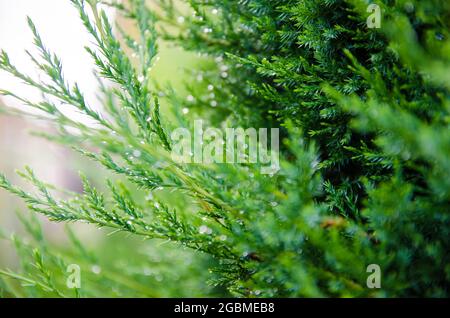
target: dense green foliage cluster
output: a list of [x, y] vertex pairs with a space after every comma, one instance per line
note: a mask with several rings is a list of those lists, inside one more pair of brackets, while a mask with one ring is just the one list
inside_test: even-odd
[[[76, 84], [73, 88], [64, 79], [60, 60], [45, 47], [30, 20], [42, 60], [33, 59], [47, 77], [47, 81], [35, 80], [17, 70], [5, 52], [0, 56], [0, 67], [38, 89], [48, 98], [38, 103], [23, 99], [11, 92], [3, 92], [18, 98], [58, 124], [60, 134], [51, 138], [69, 145], [111, 171], [128, 179], [129, 183], [109, 182], [104, 195], [83, 176], [84, 194], [61, 199], [29, 169], [22, 175], [37, 187], [38, 194], [25, 192], [0, 176], [0, 186], [23, 198], [32, 210], [43, 214], [56, 221], [82, 221], [150, 238], [168, 240], [213, 257], [211, 284], [225, 288], [234, 295], [275, 297], [318, 296], [413, 296], [444, 297], [449, 295], [450, 119], [450, 4], [446, 1], [375, 1], [381, 8], [381, 29], [367, 28], [369, 0], [186, 0], [193, 11], [186, 15], [175, 2], [161, 0], [156, 14], [148, 10], [142, 0], [132, 0], [129, 5], [113, 4], [126, 17], [137, 21], [140, 43], [124, 33], [119, 41], [106, 17], [93, 1], [74, 0], [83, 21], [100, 51], [88, 49], [98, 68], [98, 76], [116, 84], [112, 88], [104, 87], [104, 113], [92, 111]], [[275, 176], [261, 174], [259, 165], [181, 164], [171, 160], [169, 131], [181, 126], [189, 127], [196, 115], [214, 125], [252, 127], [278, 127], [282, 128], [281, 169]], [[190, 95], [188, 99], [168, 88], [159, 98], [148, 70], [157, 54], [155, 21], [159, 21], [159, 33], [166, 39], [202, 55], [202, 62], [187, 85]], [[96, 129], [68, 118], [60, 111], [54, 100], [77, 109], [98, 124]], [[379, 290], [366, 287], [367, 267], [370, 263], [380, 265], [382, 286]], [[126, 55], [124, 44], [138, 56], [138, 66]], [[44, 281], [47, 290], [59, 290]]]

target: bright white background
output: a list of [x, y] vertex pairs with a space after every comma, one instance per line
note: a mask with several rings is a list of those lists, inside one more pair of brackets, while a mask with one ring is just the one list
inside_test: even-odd
[[[89, 45], [91, 40], [81, 23], [77, 11], [68, 0], [0, 0], [0, 49], [4, 49], [9, 55], [14, 65], [27, 74], [36, 74], [34, 66], [24, 52], [25, 48], [33, 52], [32, 35], [27, 25], [26, 16], [31, 16], [47, 47], [62, 59], [65, 77], [70, 82], [77, 81], [82, 90], [86, 93], [88, 100], [94, 98], [97, 85], [96, 81], [92, 74], [93, 65], [84, 49], [84, 45]], [[21, 96], [35, 99], [40, 97], [39, 93], [32, 89], [26, 87], [3, 72], [0, 72], [0, 88], [11, 90]], [[19, 106], [17, 102], [8, 98], [3, 101], [9, 105]]]

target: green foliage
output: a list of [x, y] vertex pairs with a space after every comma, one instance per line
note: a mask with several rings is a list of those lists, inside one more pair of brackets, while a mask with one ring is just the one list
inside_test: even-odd
[[[243, 0], [187, 0], [194, 13], [185, 16], [172, 1], [160, 0], [159, 16], [147, 9], [143, 0], [131, 0], [129, 6], [115, 5], [124, 16], [135, 21], [139, 32], [139, 43], [122, 31], [123, 42], [116, 37], [106, 16], [94, 1], [73, 0], [86, 28], [91, 34], [99, 51], [86, 48], [97, 66], [99, 78], [115, 83], [112, 89], [104, 86], [104, 110], [98, 112], [89, 107], [77, 85], [70, 86], [64, 79], [61, 61], [45, 47], [34, 25], [30, 22], [41, 57], [32, 59], [49, 81], [35, 80], [19, 71], [5, 52], [1, 53], [0, 68], [41, 91], [46, 99], [39, 103], [28, 101], [11, 92], [3, 92], [42, 112], [39, 116], [56, 123], [60, 133], [52, 138], [70, 146], [129, 182], [107, 181], [108, 190], [102, 193], [83, 176], [84, 194], [73, 193], [70, 199], [56, 197], [50, 187], [38, 179], [29, 168], [21, 175], [36, 187], [37, 193], [25, 192], [0, 175], [0, 186], [24, 199], [32, 210], [60, 222], [82, 221], [147, 238], [167, 240], [208, 255], [215, 259], [211, 284], [225, 287], [235, 296], [360, 296], [383, 297], [413, 296], [446, 297], [450, 280], [449, 239], [450, 174], [449, 91], [450, 52], [449, 29], [450, 4], [444, 1], [377, 1], [382, 9], [382, 29], [369, 29], [366, 24], [368, 0]], [[282, 170], [274, 176], [262, 175], [258, 165], [191, 165], [175, 163], [170, 156], [171, 144], [167, 131], [184, 124], [183, 107], [213, 123], [260, 127], [282, 127]], [[159, 21], [163, 37], [193, 51], [207, 54], [187, 87], [193, 97], [189, 101], [169, 88], [162, 116], [158, 98], [152, 89], [149, 71], [157, 51], [155, 21]], [[39, 278], [34, 285], [59, 296], [68, 296], [56, 288], [39, 252], [33, 255]], [[96, 123], [95, 128], [67, 118], [55, 104], [55, 100], [75, 108]], [[366, 285], [368, 264], [378, 264], [382, 270], [382, 289], [369, 289]], [[147, 203], [142, 197], [159, 190], [165, 193]], [[139, 62], [135, 63], [128, 56], [123, 45], [137, 54]], [[19, 274], [1, 272], [12, 277]]]
[[[33, 214], [29, 217], [18, 214], [28, 236], [13, 235], [9, 238], [4, 237], [0, 239], [9, 241], [14, 247], [20, 261], [20, 273], [10, 270], [0, 270], [2, 277], [0, 285], [3, 297], [164, 297], [187, 297], [208, 295], [213, 296], [223, 295], [223, 291], [217, 290], [207, 286], [205, 282], [210, 274], [203, 271], [203, 267], [212, 265], [204, 256], [191, 253], [187, 250], [181, 250], [170, 244], [159, 246], [151, 245], [146, 241], [126, 238], [122, 235], [110, 236], [96, 247], [89, 246], [86, 238], [77, 237], [70, 227], [66, 227], [68, 244], [56, 245], [46, 238], [38, 220]], [[69, 267], [73, 264], [80, 267], [81, 288], [68, 288], [67, 283], [72, 273]], [[172, 270], [175, 263], [180, 265], [176, 273]]]

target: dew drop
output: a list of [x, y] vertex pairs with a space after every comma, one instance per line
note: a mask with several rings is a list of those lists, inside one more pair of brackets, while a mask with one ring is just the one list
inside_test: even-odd
[[435, 36], [438, 41], [443, 41], [445, 38], [443, 34], [441, 33], [436, 33], [436, 34]]
[[213, 30], [211, 29], [213, 28], [205, 27], [203, 30], [204, 33], [212, 33]]
[[199, 232], [201, 234], [208, 234], [208, 235], [212, 233], [212, 231], [208, 226], [204, 225], [202, 225], [201, 227], [200, 225]]
[[133, 156], [137, 158], [141, 157], [141, 151], [137, 150], [134, 150], [133, 152]]
[[101, 267], [98, 265], [94, 265], [91, 267], [91, 271], [95, 274], [97, 275], [101, 273]]
[[409, 2], [406, 2], [404, 6], [406, 11], [409, 13], [411, 13], [415, 11], [415, 7], [413, 3]]

